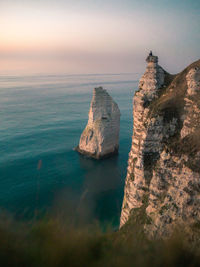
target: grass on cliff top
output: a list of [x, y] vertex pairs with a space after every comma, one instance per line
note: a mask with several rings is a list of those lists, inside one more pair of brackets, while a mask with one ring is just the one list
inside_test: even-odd
[[150, 106], [151, 113], [150, 115], [152, 116], [160, 114], [174, 112], [174, 109], [178, 114], [176, 115], [182, 115], [184, 106], [184, 98], [186, 94], [187, 89], [186, 76], [190, 69], [197, 67], [200, 67], [200, 60], [198, 60], [190, 65], [181, 72], [180, 73], [175, 75], [171, 75], [168, 73], [166, 73], [165, 82], [165, 86], [167, 87], [164, 87], [160, 90], [159, 97], [152, 102]]
[[174, 234], [171, 239], [165, 240], [149, 241], [141, 230], [142, 226], [139, 224], [130, 224], [128, 231], [120, 231], [114, 232], [110, 230], [102, 231], [98, 225], [82, 226], [75, 226], [71, 223], [55, 218], [45, 218], [35, 222], [18, 222], [7, 216], [2, 216], [0, 220], [0, 266], [4, 267], [8, 266], [31, 267], [33, 266], [44, 267], [63, 267], [67, 266], [71, 267], [96, 266], [100, 267], [105, 266], [111, 267], [148, 266], [199, 266], [200, 260], [200, 251], [198, 247], [191, 248], [191, 244], [184, 241], [184, 237], [181, 232]]
[[[149, 116], [152, 117], [159, 115], [164, 116], [164, 122], [170, 122], [174, 118], [176, 118], [178, 123], [176, 131], [174, 136], [165, 141], [166, 145], [174, 154], [178, 155], [185, 154], [189, 156], [188, 162], [186, 163], [193, 171], [200, 172], [199, 162], [195, 162], [195, 155], [200, 149], [200, 143], [199, 139], [200, 131], [200, 127], [196, 127], [194, 122], [189, 122], [191, 123], [190, 127], [194, 126], [195, 129], [192, 133], [181, 140], [180, 137], [180, 131], [182, 127], [182, 121], [181, 117], [184, 113], [184, 109], [185, 103], [184, 97], [186, 96], [187, 88], [186, 76], [189, 71], [193, 68], [198, 67], [200, 68], [200, 59], [190, 65], [180, 73], [176, 75], [172, 76], [169, 74], [166, 75], [166, 82], [165, 80], [166, 87], [161, 88], [158, 96], [150, 105], [150, 111]], [[197, 106], [200, 106], [200, 92], [193, 100]]]

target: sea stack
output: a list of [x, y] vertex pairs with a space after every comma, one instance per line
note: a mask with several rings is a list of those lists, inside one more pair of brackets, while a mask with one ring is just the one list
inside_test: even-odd
[[164, 237], [169, 236], [178, 225], [182, 225], [187, 232], [196, 231], [200, 218], [200, 140], [199, 142], [200, 131], [200, 60], [193, 63], [180, 73], [176, 75], [171, 75], [158, 65], [158, 58], [150, 53], [147, 59], [147, 68], [139, 83], [139, 88], [134, 97], [133, 106], [133, 128], [132, 145], [129, 156], [123, 203], [120, 224], [121, 229], [128, 227], [130, 230], [138, 221], [144, 225], [144, 230], [149, 236], [156, 237]]
[[108, 94], [106, 90], [101, 87], [97, 87], [99, 88], [94, 88], [93, 93], [93, 97], [90, 106], [88, 123], [81, 136], [79, 144], [76, 150], [82, 154], [98, 159], [105, 158], [118, 153], [119, 143], [120, 118], [120, 111], [117, 104], [113, 101], [112, 97]]

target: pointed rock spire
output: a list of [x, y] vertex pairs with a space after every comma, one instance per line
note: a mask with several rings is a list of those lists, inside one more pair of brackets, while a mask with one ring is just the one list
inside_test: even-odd
[[98, 159], [109, 156], [118, 152], [119, 142], [120, 117], [120, 111], [117, 104], [113, 100], [106, 90], [101, 87], [95, 88], [93, 92], [93, 96], [90, 107], [88, 123], [82, 134], [80, 138], [79, 146], [76, 148], [79, 153], [85, 154], [94, 158]]

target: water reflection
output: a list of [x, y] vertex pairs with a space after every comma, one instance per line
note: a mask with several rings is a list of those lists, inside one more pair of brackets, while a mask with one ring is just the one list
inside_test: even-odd
[[[121, 175], [119, 164], [119, 157], [115, 156], [111, 158], [98, 161], [96, 160], [90, 159], [84, 156], [80, 155], [80, 167], [84, 170], [85, 174], [83, 185], [82, 195], [80, 197], [79, 210], [82, 214], [86, 209], [87, 211], [88, 220], [92, 218], [102, 221], [109, 221], [115, 223], [118, 221], [118, 216], [120, 212], [121, 204], [121, 188], [122, 184]], [[85, 218], [84, 214], [81, 216]]]

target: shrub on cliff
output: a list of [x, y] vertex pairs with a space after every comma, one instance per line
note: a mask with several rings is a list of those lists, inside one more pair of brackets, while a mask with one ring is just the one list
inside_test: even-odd
[[3, 217], [0, 222], [0, 266], [4, 267], [9, 266], [32, 267], [30, 266], [61, 267], [68, 266], [72, 267], [95, 266], [110, 266], [108, 267], [136, 266], [199, 266], [200, 258], [200, 250], [195, 244], [191, 246], [180, 231], [175, 234], [168, 240], [156, 240], [152, 241], [148, 240], [142, 232], [140, 224], [132, 225], [132, 231], [127, 233], [121, 231], [115, 232], [108, 230], [103, 232], [97, 224], [84, 227], [76, 226], [58, 219], [47, 218], [34, 222], [17, 222], [7, 217]]

